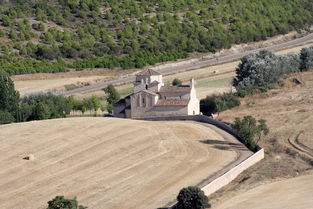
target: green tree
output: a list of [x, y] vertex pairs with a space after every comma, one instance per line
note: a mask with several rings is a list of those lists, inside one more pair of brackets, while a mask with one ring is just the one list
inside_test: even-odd
[[12, 114], [18, 109], [19, 105], [19, 92], [15, 90], [14, 84], [10, 77], [8, 76], [9, 75], [1, 70], [0, 71], [0, 110], [7, 111], [11, 113]]
[[107, 109], [109, 113], [112, 113], [113, 111], [113, 107], [114, 103], [116, 103], [120, 98], [120, 96], [118, 92], [113, 85], [109, 84], [111, 85], [109, 85], [105, 88], [103, 89], [107, 96], [106, 97], [107, 105]]
[[176, 78], [172, 81], [172, 85], [175, 86], [177, 86], [182, 85], [182, 81], [180, 79]]
[[6, 111], [0, 110], [0, 125], [3, 124], [8, 124], [14, 122], [15, 119], [14, 118], [11, 114], [11, 113]]
[[87, 207], [80, 205], [78, 205], [76, 198], [72, 199], [67, 199], [63, 197], [65, 196], [56, 196], [55, 198], [49, 201], [48, 200], [48, 205], [47, 209], [86, 209]]
[[177, 197], [177, 202], [178, 200], [176, 207], [178, 209], [202, 209], [209, 208], [211, 207], [209, 203], [208, 204], [208, 199], [207, 197], [201, 189], [197, 187], [190, 186], [182, 189], [181, 189]]
[[208, 115], [225, 111], [226, 110], [240, 105], [240, 101], [239, 100], [234, 94], [230, 93], [225, 93], [221, 95], [212, 95], [208, 96], [200, 101], [200, 110], [203, 114]]
[[308, 70], [313, 68], [313, 47], [308, 47], [310, 48], [303, 48], [300, 53], [300, 61], [301, 59], [300, 66], [300, 70], [303, 71], [308, 71]]
[[240, 118], [235, 118], [234, 122], [231, 126], [244, 141], [245, 145], [252, 150], [255, 150], [259, 141], [260, 141], [262, 135], [266, 135], [270, 132], [266, 124], [266, 121], [262, 119], [257, 121], [256, 119], [251, 116], [243, 116], [245, 117], [241, 120]]

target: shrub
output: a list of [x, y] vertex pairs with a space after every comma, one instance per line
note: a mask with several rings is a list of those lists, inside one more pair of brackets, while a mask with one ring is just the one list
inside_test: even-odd
[[211, 207], [209, 203], [208, 204], [208, 199], [205, 195], [203, 191], [197, 187], [193, 187], [192, 186], [185, 188], [181, 189], [177, 197], [177, 204], [176, 208], [179, 209], [202, 209], [209, 208]]
[[251, 116], [243, 116], [245, 117], [241, 120], [240, 118], [235, 118], [234, 122], [231, 126], [244, 141], [243, 142], [248, 148], [254, 151], [256, 151], [257, 145], [261, 138], [262, 134], [266, 136], [269, 132], [269, 130], [266, 124], [266, 121], [262, 119], [257, 121], [256, 119]]
[[10, 112], [6, 111], [4, 111], [0, 110], [0, 125], [3, 124], [8, 124], [14, 122], [15, 119], [14, 118], [11, 114]]
[[227, 110], [240, 105], [240, 101], [239, 100], [234, 94], [230, 93], [225, 93], [221, 95], [214, 95], [208, 96], [200, 101], [200, 110], [203, 114], [208, 115], [209, 115]]
[[182, 81], [180, 79], [176, 78], [172, 81], [172, 85], [175, 86], [177, 86], [182, 85]]
[[72, 199], [67, 199], [63, 197], [65, 196], [56, 196], [55, 198], [49, 201], [48, 200], [48, 205], [47, 209], [86, 209], [87, 207], [80, 205], [78, 205], [76, 198]]

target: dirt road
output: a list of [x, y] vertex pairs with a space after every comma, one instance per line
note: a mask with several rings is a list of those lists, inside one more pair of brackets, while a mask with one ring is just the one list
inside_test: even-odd
[[[183, 187], [197, 184], [235, 160], [238, 154], [234, 151], [216, 148], [214, 144], [205, 143], [207, 140], [224, 143], [223, 137], [213, 130], [200, 124], [189, 122], [156, 122], [138, 121], [109, 118], [70, 118], [13, 124], [0, 126], [0, 209], [44, 209], [47, 202], [57, 195], [64, 195], [68, 197], [77, 197], [80, 203], [91, 209], [105, 208], [110, 209], [153, 209], [161, 207], [174, 200], [179, 190]], [[22, 159], [29, 154], [35, 155], [35, 160], [29, 161]]]
[[[257, 51], [262, 50], [266, 50], [275, 51], [282, 50], [288, 48], [294, 47], [308, 43], [313, 41], [313, 33], [306, 36], [283, 43], [271, 46], [249, 51], [243, 52], [234, 53], [229, 55], [223, 56], [217, 56], [216, 58], [208, 59], [200, 59], [194, 62], [189, 63], [185, 63], [182, 65], [179, 64], [174, 66], [170, 66], [157, 70], [164, 75], [176, 73], [184, 71], [196, 69], [211, 65], [217, 65], [226, 62], [237, 60], [244, 56]], [[88, 86], [80, 88], [70, 91], [64, 93], [64, 95], [71, 95], [80, 94], [104, 88], [108, 85], [112, 84], [116, 85], [117, 84], [121, 84], [131, 82], [135, 79], [134, 75], [128, 75], [118, 79], [105, 82], [100, 82], [93, 85]]]

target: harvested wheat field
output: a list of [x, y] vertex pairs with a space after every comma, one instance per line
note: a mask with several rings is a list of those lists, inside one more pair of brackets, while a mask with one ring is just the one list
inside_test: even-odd
[[[182, 187], [197, 184], [235, 160], [238, 154], [234, 151], [217, 149], [212, 145], [201, 142], [205, 140], [224, 140], [224, 138], [208, 127], [197, 123], [187, 122], [154, 122], [109, 118], [68, 118], [6, 125], [0, 126], [0, 192], [0, 209], [31, 209], [46, 208], [47, 202], [57, 195], [63, 195], [67, 197], [77, 197], [79, 203], [84, 205], [91, 209], [132, 209], [153, 209], [161, 207], [174, 200]], [[22, 159], [30, 154], [34, 157], [33, 161]]]
[[244, 208], [255, 209], [307, 209], [312, 208], [313, 204], [313, 200], [312, 196], [313, 190], [313, 174], [286, 180], [263, 185], [238, 195], [234, 197], [229, 199], [216, 208], [217, 209], [240, 209]]

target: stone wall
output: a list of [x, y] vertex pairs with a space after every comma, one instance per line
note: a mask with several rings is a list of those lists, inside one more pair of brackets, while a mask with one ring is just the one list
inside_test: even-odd
[[221, 188], [225, 186], [235, 179], [238, 175], [264, 158], [264, 149], [261, 149], [255, 153], [251, 156], [239, 164], [228, 171], [205, 186], [201, 188], [207, 196], [211, 195], [212, 194]]

